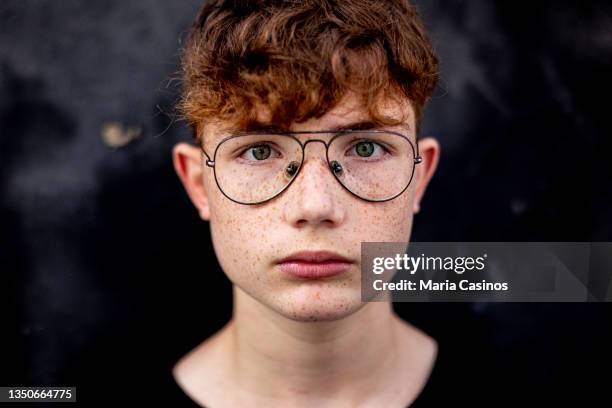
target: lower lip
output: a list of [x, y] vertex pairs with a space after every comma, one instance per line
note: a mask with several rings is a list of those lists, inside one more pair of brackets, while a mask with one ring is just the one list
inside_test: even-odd
[[323, 278], [329, 277], [341, 274], [350, 268], [351, 264], [350, 262], [333, 261], [317, 263], [302, 261], [289, 261], [278, 264], [279, 268], [284, 272], [297, 277], [310, 279]]

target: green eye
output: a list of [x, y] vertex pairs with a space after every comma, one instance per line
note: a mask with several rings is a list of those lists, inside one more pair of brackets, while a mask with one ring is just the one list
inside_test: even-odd
[[356, 149], [357, 153], [358, 154], [363, 157], [368, 157], [372, 155], [374, 151], [374, 143], [370, 142], [361, 142], [356, 145]]
[[267, 159], [270, 155], [271, 154], [271, 150], [269, 146], [267, 145], [258, 145], [260, 146], [255, 146], [251, 148], [251, 151], [254, 158], [258, 160], [263, 160]]

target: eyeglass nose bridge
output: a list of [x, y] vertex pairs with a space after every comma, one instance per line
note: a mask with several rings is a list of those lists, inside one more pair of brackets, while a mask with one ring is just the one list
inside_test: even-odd
[[303, 143], [301, 143], [303, 149], [305, 149], [307, 144], [313, 142], [319, 142], [323, 143], [327, 150], [328, 147], [328, 143], [321, 139], [316, 139], [312, 138], [307, 140]]
[[[308, 143], [315, 142], [321, 142], [325, 147], [325, 160], [333, 174], [337, 175], [343, 170], [342, 166], [338, 161], [334, 160], [330, 163], [328, 154], [329, 152], [329, 146], [331, 142], [327, 142], [321, 139], [310, 138], [303, 143], [298, 140], [302, 148], [302, 163], [299, 163], [298, 174], [301, 169], [303, 165], [303, 162], [305, 158], [305, 150]], [[297, 174], [294, 175], [297, 176]]]

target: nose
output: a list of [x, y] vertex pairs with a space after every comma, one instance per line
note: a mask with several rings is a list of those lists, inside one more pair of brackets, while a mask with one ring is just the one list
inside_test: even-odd
[[325, 145], [323, 141], [310, 139], [304, 145], [304, 159], [299, 173], [287, 192], [287, 197], [285, 209], [285, 217], [288, 222], [296, 227], [313, 226], [324, 224], [332, 226], [342, 223], [344, 216], [344, 211], [338, 199], [343, 190], [331, 172], [327, 163]]

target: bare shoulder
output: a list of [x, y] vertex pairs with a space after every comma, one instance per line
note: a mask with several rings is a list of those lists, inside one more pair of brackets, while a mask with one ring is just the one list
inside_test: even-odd
[[198, 345], [178, 360], [172, 369], [172, 374], [176, 382], [187, 395], [202, 406], [208, 406], [210, 401], [214, 401], [217, 397], [227, 385], [225, 379], [229, 364], [228, 355], [224, 351], [228, 334], [227, 325]]

